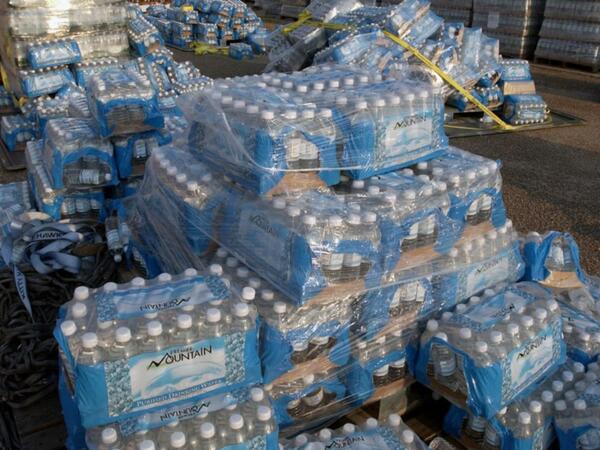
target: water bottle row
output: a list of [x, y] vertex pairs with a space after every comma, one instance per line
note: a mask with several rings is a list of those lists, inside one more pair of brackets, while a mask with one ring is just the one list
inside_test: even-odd
[[598, 67], [600, 60], [600, 45], [593, 43], [582, 42], [571, 40], [559, 40], [544, 38], [540, 38], [536, 51], [536, 57], [545, 58], [589, 66], [594, 67]]
[[473, 16], [473, 26], [480, 26], [485, 30], [491, 30], [504, 34], [520, 36], [526, 36], [535, 34], [539, 28], [542, 22], [542, 13], [537, 14], [530, 12], [532, 11], [518, 13], [518, 11], [514, 14], [523, 14], [514, 16], [502, 13], [497, 13], [496, 17], [490, 15], [495, 14], [485, 10], [483, 11], [475, 9]]
[[551, 39], [569, 40], [600, 43], [600, 23], [592, 23], [550, 19], [545, 19], [540, 32], [540, 36]]
[[0, 137], [8, 150], [9, 151], [14, 151], [18, 145], [26, 142], [35, 139], [36, 135], [36, 128], [34, 123], [30, 121], [23, 115], [4, 115], [0, 120]]
[[538, 123], [542, 123], [548, 120], [549, 116], [549, 110], [547, 105], [540, 95], [526, 94], [528, 95], [510, 95], [505, 97], [503, 116], [510, 123], [516, 125], [524, 125]]
[[569, 20], [595, 22], [600, 22], [600, 5], [593, 0], [577, 0], [566, 2], [558, 0], [548, 0], [545, 5], [544, 14], [545, 19]]
[[337, 429], [323, 428], [317, 432], [300, 434], [284, 443], [282, 447], [286, 450], [324, 450], [328, 448], [343, 448], [355, 442], [359, 442], [370, 448], [377, 448], [377, 435], [384, 435], [390, 443], [388, 431], [394, 436], [394, 444], [406, 450], [419, 450], [427, 448], [417, 435], [403, 423], [400, 416], [396, 414], [391, 414], [382, 421], [372, 418], [367, 419], [364, 424], [360, 426], [349, 422]]
[[127, 20], [126, 3], [118, 0], [109, 2], [89, 2], [85, 5], [80, 5], [76, 8], [71, 4], [66, 4], [61, 7], [55, 4], [45, 7], [21, 8], [9, 8], [3, 15], [3, 20], [12, 37], [64, 36], [70, 33], [125, 25]]
[[[267, 436], [277, 431], [277, 427], [270, 404], [262, 388], [251, 388], [250, 393], [250, 399], [242, 403], [231, 403], [219, 410], [210, 412], [203, 411], [192, 417], [187, 417], [182, 420], [174, 419], [162, 426], [155, 428], [139, 427], [138, 431], [130, 435], [124, 436], [119, 432], [119, 426], [111, 426], [90, 430], [87, 434], [87, 440], [92, 449], [113, 450], [119, 449], [140, 450], [182, 449], [187, 450], [217, 450], [232, 445], [237, 445], [246, 443], [257, 437]], [[140, 424], [144, 425], [142, 416]]]

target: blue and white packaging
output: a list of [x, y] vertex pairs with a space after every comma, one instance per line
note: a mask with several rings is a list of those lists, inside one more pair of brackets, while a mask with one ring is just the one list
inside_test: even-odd
[[147, 159], [158, 147], [171, 143], [171, 135], [164, 130], [156, 131], [152, 130], [127, 136], [114, 138], [112, 139], [114, 148], [116, 162], [120, 179], [125, 179], [143, 173], [143, 168]]
[[502, 113], [504, 120], [513, 125], [524, 125], [547, 122], [549, 115], [549, 109], [542, 97], [536, 94], [523, 94], [521, 95], [508, 95], [505, 97], [503, 113]]
[[191, 269], [178, 276], [164, 274], [153, 280], [135, 279], [127, 285], [108, 284], [94, 292], [82, 287], [77, 290], [74, 299], [61, 309], [55, 335], [64, 356], [63, 362], [73, 387], [83, 426], [87, 428], [135, 417], [188, 401], [219, 394], [260, 382], [261, 378], [257, 344], [257, 318], [254, 309], [230, 301], [227, 286], [217, 277], [200, 275]]
[[128, 33], [130, 44], [139, 56], [144, 56], [151, 52], [155, 48], [163, 46], [164, 42], [158, 30], [148, 21], [142, 17], [138, 17], [128, 21]]
[[[248, 450], [252, 449], [271, 450], [278, 450], [278, 428], [274, 418], [271, 405], [262, 388], [255, 387], [248, 389], [239, 389], [199, 400], [189, 401], [151, 413], [145, 414], [139, 417], [88, 430], [86, 437], [88, 448], [92, 450], [99, 450], [103, 448], [103, 437], [114, 432], [119, 442], [126, 447], [137, 447], [144, 441], [151, 441], [157, 446], [168, 446], [174, 433], [182, 433], [185, 438], [185, 442], [189, 447], [235, 449]], [[241, 428], [235, 434], [229, 429], [230, 423], [239, 423], [239, 417], [243, 418]]]
[[21, 71], [19, 75], [23, 95], [27, 97], [39, 97], [48, 94], [54, 94], [66, 85], [74, 81], [71, 71], [67, 67], [45, 68], [44, 69]]
[[2, 116], [0, 123], [0, 137], [8, 151], [15, 151], [20, 143], [22, 145], [29, 141], [35, 139], [36, 135], [36, 125], [24, 116], [20, 114], [18, 115], [10, 115]]
[[76, 64], [80, 62], [82, 57], [78, 44], [75, 40], [66, 39], [62, 40], [46, 41], [37, 42], [29, 46], [27, 51], [29, 63], [33, 69], [41, 69], [72, 64]]
[[252, 48], [249, 44], [243, 43], [231, 43], [229, 46], [229, 56], [234, 59], [239, 60], [247, 59], [251, 59], [255, 56]]
[[422, 383], [449, 391], [458, 398], [462, 398], [469, 410], [477, 416], [489, 418], [521, 395], [526, 395], [534, 389], [536, 383], [552, 372], [566, 360], [566, 346], [562, 337], [562, 322], [558, 304], [548, 290], [534, 283], [521, 283], [510, 286], [499, 292], [493, 292], [482, 298], [471, 299], [467, 305], [458, 305], [447, 320], [442, 319], [434, 331], [422, 336], [415, 377]]
[[95, 122], [90, 119], [82, 119], [65, 118], [49, 120], [44, 130], [42, 160], [50, 176], [51, 187], [55, 189], [72, 188], [96, 188], [109, 185], [114, 185], [118, 183], [118, 176], [113, 155], [114, 151], [111, 142], [99, 136], [95, 128]]
[[97, 120], [100, 136], [105, 138], [113, 136], [164, 128], [164, 118], [159, 109], [157, 95], [153, 89], [149, 80], [132, 71], [118, 70], [109, 70], [97, 74], [90, 80], [88, 90], [88, 99], [93, 117]]
[[121, 68], [121, 64], [118, 59], [110, 57], [104, 58], [97, 58], [92, 62], [85, 62], [76, 64], [74, 68], [75, 80], [78, 85], [83, 88], [86, 88], [89, 82], [90, 78], [98, 73], [109, 70], [112, 70]]

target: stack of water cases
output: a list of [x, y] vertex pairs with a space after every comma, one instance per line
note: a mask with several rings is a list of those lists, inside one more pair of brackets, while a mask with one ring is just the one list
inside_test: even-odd
[[134, 448], [146, 449], [243, 448], [276, 449], [278, 432], [271, 406], [262, 389], [251, 387], [261, 380], [258, 341], [259, 320], [254, 305], [241, 302], [220, 277], [188, 269], [178, 275], [161, 274], [154, 279], [135, 278], [125, 286], [109, 283], [96, 290], [76, 288], [73, 299], [62, 307], [55, 332], [59, 344], [61, 372], [59, 391], [70, 439], [69, 448], [111, 449]]
[[431, 4], [436, 13], [443, 17], [448, 22], [456, 22], [463, 23], [467, 26], [471, 25], [473, 9], [473, 0], [461, 0], [457, 2], [450, 0], [432, 0]]
[[250, 54], [264, 52], [264, 43], [267, 33], [262, 21], [249, 6], [239, 0], [201, 0], [196, 2], [178, 1], [172, 2], [171, 7], [165, 7], [161, 5], [150, 7], [146, 12], [148, 20], [154, 24], [167, 44], [181, 48], [190, 48], [193, 42], [199, 42], [213, 46], [226, 47], [231, 40], [250, 48]]
[[538, 35], [543, 19], [545, 0], [474, 0], [473, 7], [473, 26], [482, 28], [486, 33], [500, 41], [500, 51], [508, 56], [528, 59], [532, 57], [537, 45]]
[[281, 7], [281, 16], [293, 18], [297, 18], [310, 2], [307, 0], [283, 0]]
[[[0, 241], [9, 234], [11, 222], [21, 214], [32, 209], [32, 203], [28, 186], [26, 182], [18, 182], [0, 185]], [[0, 267], [5, 264], [3, 258], [0, 262]]]
[[594, 1], [571, 1], [567, 3], [554, 0], [547, 0], [544, 12], [544, 18], [535, 57], [571, 63], [589, 67], [596, 72], [600, 67], [600, 5]]
[[360, 406], [405, 389], [414, 373], [420, 327], [427, 319], [501, 283], [513, 283], [523, 276], [524, 267], [510, 221], [505, 216], [498, 162], [449, 147], [442, 128], [443, 98], [430, 84], [409, 79], [384, 81], [374, 72], [325, 65], [298, 73], [235, 78], [216, 83], [212, 92], [186, 98], [181, 106], [191, 126], [187, 144], [163, 147], [151, 155], [139, 193], [130, 204], [128, 224], [132, 230], [132, 253], [135, 264], [152, 277], [156, 270], [178, 272], [188, 266], [209, 267], [210, 273], [224, 277], [243, 301], [254, 305], [262, 322], [260, 354], [265, 390], [273, 401], [274, 415], [284, 434], [289, 436]]

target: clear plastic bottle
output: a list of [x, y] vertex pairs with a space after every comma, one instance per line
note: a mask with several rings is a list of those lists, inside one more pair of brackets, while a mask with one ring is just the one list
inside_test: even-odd
[[[435, 371], [435, 378], [441, 383], [452, 388], [454, 386], [456, 375], [456, 358], [454, 352], [446, 345], [433, 344], [432, 349], [432, 355]], [[444, 333], [437, 333], [435, 337], [447, 343], [449, 337]]]
[[205, 334], [204, 338], [210, 338], [223, 336], [226, 332], [225, 328], [225, 324], [222, 316], [221, 309], [212, 307], [207, 309], [206, 314]]
[[468, 436], [473, 440], [480, 443], [483, 439], [486, 425], [486, 421], [484, 417], [476, 416], [473, 414], [469, 414], [467, 420], [465, 424], [464, 433]]
[[167, 344], [167, 340], [163, 333], [163, 327], [161, 322], [157, 320], [153, 320], [147, 323], [147, 334], [143, 340], [140, 345], [140, 350], [143, 352], [160, 352], [166, 348]]
[[513, 430], [513, 434], [516, 439], [523, 440], [531, 439], [533, 435], [531, 414], [525, 411], [521, 411], [518, 415], [518, 420], [515, 429]]
[[376, 388], [384, 386], [389, 383], [389, 366], [390, 365], [386, 364], [374, 370], [373, 375], [373, 383]]
[[116, 429], [112, 427], [107, 427], [102, 430], [101, 435], [101, 446], [102, 450], [122, 450], [122, 443], [118, 433]]
[[113, 343], [114, 334], [116, 330], [115, 329], [114, 323], [111, 319], [107, 321], [97, 321], [96, 332], [98, 339], [100, 348], [107, 352]]
[[137, 449], [132, 449], [135, 450], [156, 450], [156, 447], [155, 442], [149, 439], [146, 439], [138, 443]]
[[169, 450], [186, 450], [190, 447], [187, 446], [187, 437], [183, 431], [177, 431], [172, 433], [170, 437], [170, 441]]
[[544, 429], [544, 423], [543, 406], [541, 402], [534, 400], [529, 403], [528, 409], [531, 416], [531, 429], [533, 435], [538, 429]]
[[197, 450], [217, 450], [220, 448], [216, 431], [215, 426], [210, 422], [206, 422], [201, 424], [199, 429], [198, 448]]
[[173, 419], [165, 425], [158, 429], [157, 436], [157, 442], [159, 449], [168, 449], [170, 445], [170, 439], [173, 433], [178, 432], [182, 432], [184, 428], [178, 419]]
[[254, 434], [256, 436], [268, 435], [272, 433], [276, 430], [276, 426], [275, 422], [273, 418], [272, 410], [269, 406], [263, 405], [259, 405], [256, 410], [256, 416], [254, 422], [255, 423]]
[[406, 450], [416, 450], [418, 447], [419, 449], [418, 444], [416, 439], [415, 434], [412, 430], [406, 429], [401, 432], [401, 433], [400, 437], [403, 445]]
[[108, 354], [108, 358], [110, 361], [127, 360], [137, 353], [135, 343], [132, 338], [131, 330], [127, 327], [119, 327], [115, 332], [115, 336], [114, 341], [109, 350]]
[[81, 337], [81, 349], [77, 358], [78, 364], [86, 365], [90, 366], [102, 363], [104, 360], [104, 356], [101, 350], [98, 346], [98, 340], [96, 334], [91, 332], [86, 332]]
[[494, 330], [490, 332], [490, 340], [489, 338], [490, 346], [490, 352], [495, 360], [503, 360], [511, 349], [507, 348], [506, 344], [504, 340], [504, 336], [502, 332]]
[[520, 329], [519, 325], [513, 322], [511, 322], [506, 325], [506, 332], [507, 340], [510, 340], [512, 349], [517, 348], [521, 345]]
[[188, 345], [192, 344], [198, 340], [194, 326], [192, 315], [188, 314], [177, 314], [176, 319], [176, 326], [174, 331], [170, 339], [170, 344], [175, 345]]
[[230, 445], [242, 444], [246, 441], [245, 424], [244, 419], [241, 415], [236, 413], [229, 416], [228, 424], [227, 429], [223, 437], [223, 443], [225, 446]]
[[[491, 421], [486, 421], [483, 439], [483, 448], [486, 450], [499, 450], [502, 444], [501, 435]], [[504, 407], [497, 413], [496, 417], [501, 424], [508, 409]]]
[[532, 317], [527, 315], [521, 316], [521, 324], [520, 328], [521, 332], [521, 336], [523, 340], [529, 340], [535, 338], [536, 334], [536, 331], [534, 327], [534, 321]]

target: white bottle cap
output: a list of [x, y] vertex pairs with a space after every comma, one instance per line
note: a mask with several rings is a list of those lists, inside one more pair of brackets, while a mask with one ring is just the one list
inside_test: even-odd
[[131, 330], [127, 327], [119, 327], [115, 332], [115, 340], [120, 343], [126, 343], [130, 341], [132, 337]]
[[286, 203], [285, 199], [281, 198], [275, 198], [272, 203], [273, 207], [280, 210], [285, 209], [286, 205]]
[[484, 353], [487, 352], [488, 348], [488, 346], [486, 342], [482, 341], [478, 341], [477, 343], [476, 341], [476, 351], [480, 353]]
[[206, 317], [208, 322], [212, 323], [216, 323], [220, 321], [221, 319], [221, 312], [219, 309], [215, 308], [209, 308], [206, 313]]
[[530, 316], [524, 315], [526, 316], [522, 316], [521, 321], [521, 322], [524, 326], [528, 328], [533, 326], [533, 318]]
[[223, 269], [221, 265], [219, 264], [211, 264], [209, 268], [209, 271], [210, 275], [217, 276], [222, 276], [223, 274]]
[[458, 249], [454, 247], [452, 248], [451, 248], [448, 254], [450, 258], [457, 258], [458, 256]]
[[328, 222], [329, 226], [334, 227], [338, 227], [342, 226], [343, 222], [343, 219], [339, 216], [337, 215], [333, 215], [328, 217]]
[[252, 301], [255, 299], [256, 293], [255, 289], [249, 286], [247, 286], [242, 289], [242, 299], [248, 301]]
[[273, 301], [274, 297], [274, 293], [272, 290], [268, 289], [263, 289], [261, 292], [261, 299], [268, 302]]
[[574, 362], [572, 368], [574, 373], [576, 374], [580, 374], [585, 373], [585, 367], [582, 363], [578, 362]]
[[216, 432], [215, 427], [212, 423], [208, 422], [204, 422], [200, 427], [200, 434], [203, 439], [210, 439], [214, 437]]
[[65, 320], [67, 321], [62, 322], [60, 326], [62, 334], [67, 338], [74, 335], [77, 331], [77, 327], [74, 321], [70, 320]]
[[534, 413], [540, 413], [542, 410], [542, 404], [538, 401], [534, 401], [536, 400], [529, 402], [529, 410]]
[[378, 427], [378, 423], [377, 419], [370, 417], [372, 418], [368, 418], [365, 423], [365, 427], [367, 430], [371, 430], [376, 428]]
[[135, 287], [142, 287], [145, 285], [145, 281], [143, 278], [139, 277], [136, 277], [131, 280], [131, 285]]
[[469, 302], [471, 305], [475, 305], [479, 303], [480, 303], [481, 299], [479, 296], [472, 296], [471, 298], [470, 296]]
[[300, 447], [304, 445], [308, 442], [308, 437], [304, 434], [299, 434], [294, 440], [294, 444], [296, 447]]
[[231, 256], [226, 259], [226, 266], [230, 268], [234, 268], [238, 266], [239, 262], [236, 257]]
[[271, 419], [272, 415], [272, 411], [270, 407], [264, 405], [260, 405], [257, 409], [257, 417], [259, 421], [267, 421]]
[[176, 319], [177, 323], [177, 328], [182, 329], [189, 329], [191, 328], [193, 323], [192, 318], [189, 314], [179, 314]]
[[258, 105], [248, 105], [246, 109], [246, 112], [249, 114], [256, 114], [259, 112], [259, 108]]
[[234, 307], [234, 313], [236, 317], [241, 318], [247, 317], [249, 315], [250, 311], [248, 304], [244, 303], [236, 303]]
[[81, 338], [82, 346], [87, 349], [91, 349], [97, 346], [98, 344], [98, 339], [96, 334], [92, 332], [87, 332], [83, 334]]
[[197, 276], [198, 274], [197, 270], [193, 268], [187, 268], [184, 272], [184, 276], [188, 278], [191, 278]]
[[84, 318], [87, 314], [87, 306], [83, 303], [79, 302], [75, 302], [71, 307], [71, 314], [74, 319], [79, 319]]
[[316, 225], [317, 221], [315, 216], [308, 214], [307, 214], [303, 216], [303, 222], [305, 225], [312, 226]]
[[574, 408], [579, 411], [585, 410], [587, 407], [585, 400], [581, 399], [577, 399], [579, 400], [575, 400], [573, 404]]
[[284, 117], [289, 120], [293, 120], [297, 118], [298, 115], [296, 110], [295, 110], [289, 109], [291, 110], [286, 110], [284, 113]]
[[222, 259], [223, 258], [227, 257], [228, 253], [228, 252], [225, 248], [221, 247], [217, 250], [216, 255], [216, 256]]
[[509, 335], [512, 336], [516, 336], [519, 332], [519, 326], [515, 323], [509, 323], [506, 328]]
[[186, 437], [184, 433], [180, 431], [176, 431], [171, 434], [170, 439], [170, 443], [171, 447], [176, 448], [181, 448], [185, 446], [186, 442]]
[[558, 302], [556, 300], [552, 299], [546, 302], [546, 306], [548, 310], [552, 313], [556, 312], [558, 310], [559, 306]]
[[236, 276], [240, 278], [247, 278], [249, 275], [249, 269], [246, 267], [242, 267], [244, 266], [240, 267], [236, 270]]
[[390, 426], [395, 427], [399, 427], [401, 424], [401, 419], [400, 415], [393, 413], [395, 414], [390, 414], [388, 417], [388, 422]]
[[556, 411], [566, 411], [567, 407], [566, 402], [563, 400], [559, 400], [555, 402], [554, 403], [554, 407]]
[[144, 440], [139, 444], [138, 449], [141, 450], [156, 450], [156, 448], [154, 442], [151, 440]]
[[554, 396], [552, 392], [547, 390], [544, 390], [541, 395], [542, 400], [546, 403], [553, 402], [554, 400]]
[[330, 429], [326, 428], [323, 429], [318, 432], [318, 438], [323, 442], [327, 442], [331, 440], [332, 436], [332, 432]]
[[101, 439], [103, 444], [109, 445], [114, 443], [117, 441], [118, 437], [117, 431], [113, 428], [111, 427], [107, 427], [102, 430], [101, 435]]
[[273, 309], [276, 314], [282, 314], [286, 313], [287, 309], [287, 307], [286, 303], [279, 301], [278, 301], [274, 303], [273, 308]]
[[503, 339], [503, 335], [502, 332], [498, 331], [494, 331], [490, 332], [490, 339], [493, 344], [498, 344], [502, 343]]
[[287, 208], [287, 212], [288, 216], [294, 218], [300, 216], [301, 212], [301, 209], [295, 206], [291, 206]]
[[411, 444], [414, 442], [415, 438], [414, 432], [410, 430], [406, 429], [408, 430], [403, 430], [402, 433], [401, 437], [403, 442], [406, 444]]
[[331, 109], [327, 108], [324, 108], [319, 111], [319, 115], [320, 117], [325, 119], [329, 119], [333, 117], [333, 113]]
[[426, 327], [427, 331], [431, 332], [435, 332], [437, 331], [439, 327], [439, 323], [435, 320], [433, 319], [431, 319], [427, 321]]
[[536, 308], [534, 312], [534, 317], [539, 321], [545, 321], [548, 315], [548, 312], [543, 308]]
[[574, 401], [577, 397], [577, 393], [573, 390], [569, 390], [564, 393], [564, 399], [567, 401]]
[[407, 200], [415, 200], [416, 198], [416, 193], [414, 190], [410, 189], [403, 192], [403, 198]]
[[103, 287], [103, 291], [107, 293], [115, 291], [118, 289], [118, 285], [116, 283], [112, 282], [107, 282]]
[[552, 383], [552, 390], [555, 392], [562, 392], [564, 388], [564, 385], [562, 381], [558, 380], [554, 380]]
[[527, 425], [531, 423], [531, 415], [527, 412], [519, 412], [518, 419], [518, 420], [520, 424]]
[[158, 276], [158, 280], [161, 282], [168, 282], [172, 280], [172, 276], [170, 274], [166, 273], [162, 273]]
[[458, 304], [457, 306], [456, 304], [455, 311], [456, 313], [461, 314], [465, 312], [467, 308], [467, 305], [463, 304]]
[[446, 333], [442, 332], [440, 332], [436, 334], [435, 337], [441, 340], [446, 342], [448, 341], [448, 337]]
[[153, 320], [147, 323], [147, 331], [149, 335], [155, 337], [161, 335], [163, 331], [162, 323], [156, 320]]
[[346, 435], [349, 435], [354, 433], [356, 429], [355, 425], [350, 423], [347, 423], [343, 425], [342, 429], [342, 433]]
[[591, 334], [585, 331], [580, 331], [579, 335], [579, 339], [583, 341], [584, 342], [589, 342], [591, 339]]
[[472, 337], [472, 332], [470, 328], [461, 328], [459, 331], [459, 337], [462, 339], [471, 339]]
[[377, 219], [377, 214], [373, 212], [369, 211], [363, 215], [363, 222], [367, 224], [372, 224], [376, 223]]
[[261, 112], [261, 118], [264, 120], [273, 120], [274, 118], [274, 112], [272, 111], [267, 110]]
[[254, 387], [250, 389], [250, 396], [251, 400], [257, 403], [263, 401], [265, 397], [263, 389], [256, 387]]
[[[381, 190], [379, 186], [374, 185], [370, 185], [367, 190], [368, 194], [372, 195], [376, 195], [380, 194]], [[360, 180], [355, 180], [358, 181]], [[361, 179], [360, 181], [362, 181]]]
[[302, 118], [305, 119], [314, 119], [315, 115], [315, 111], [312, 109], [304, 109], [302, 112]]
[[229, 418], [229, 427], [234, 430], [239, 430], [243, 428], [244, 426], [244, 421], [243, 417], [239, 414], [232, 414]]
[[360, 225], [361, 223], [361, 219], [360, 215], [352, 213], [350, 214], [349, 214], [347, 219], [348, 223], [352, 224], [353, 225]]
[[74, 294], [74, 300], [79, 301], [84, 301], [88, 299], [89, 298], [90, 292], [89, 288], [88, 288], [84, 286], [80, 286], [75, 289]]
[[561, 373], [561, 378], [563, 382], [568, 383], [572, 382], [574, 380], [574, 376], [573, 372], [569, 371], [570, 370], [566, 370]]

